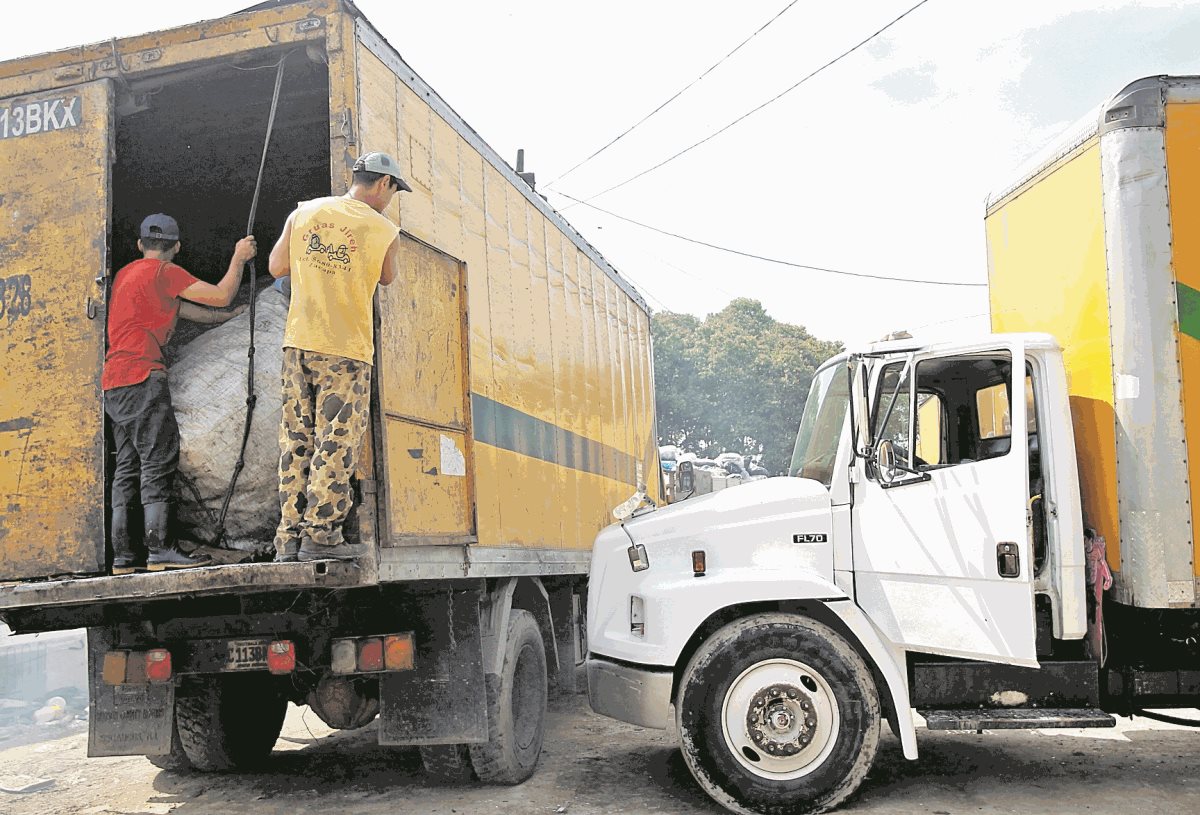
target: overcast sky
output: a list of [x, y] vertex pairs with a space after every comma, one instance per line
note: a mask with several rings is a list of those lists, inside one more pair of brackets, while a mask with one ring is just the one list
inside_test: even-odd
[[[986, 283], [982, 206], [988, 191], [1007, 181], [1012, 169], [1073, 121], [1136, 78], [1156, 73], [1200, 73], [1200, 5], [1176, 2], [1083, 2], [1079, 0], [1008, 0], [1002, 4], [930, 0], [866, 46], [732, 128], [665, 166], [590, 202], [620, 216], [744, 252], [853, 272], [963, 283]], [[763, 32], [656, 116], [570, 175], [555, 179], [685, 86], [788, 5], [788, 0], [744, 0], [740, 3], [612, 0], [603, 4], [540, 0], [407, 2], [363, 0], [357, 4], [407, 61], [511, 164], [521, 147], [543, 193], [644, 294], [653, 307], [706, 315], [738, 295], [758, 298], [777, 319], [804, 325], [818, 337], [856, 343], [902, 328], [942, 334], [986, 329], [986, 288], [933, 286], [862, 280], [738, 257], [652, 232], [557, 195], [587, 198], [685, 148], [774, 96], [912, 7], [918, 0], [857, 0], [852, 3], [796, 2]], [[250, 0], [39, 2], [10, 6], [0, 60], [222, 16], [250, 5]]]

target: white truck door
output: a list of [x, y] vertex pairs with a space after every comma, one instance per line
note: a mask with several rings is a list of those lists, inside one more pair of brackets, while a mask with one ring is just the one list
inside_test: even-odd
[[894, 642], [913, 651], [1036, 666], [1032, 555], [1027, 537], [1028, 477], [1026, 371], [1023, 345], [1015, 341], [982, 350], [977, 346], [955, 352], [876, 359], [870, 381], [870, 412], [864, 423], [873, 450], [885, 439], [891, 441], [897, 466], [886, 473], [870, 460], [856, 462], [852, 529], [856, 595], [858, 603]]

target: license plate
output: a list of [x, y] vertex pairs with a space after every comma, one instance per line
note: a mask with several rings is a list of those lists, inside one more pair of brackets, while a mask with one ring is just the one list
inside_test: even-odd
[[266, 669], [269, 642], [264, 640], [240, 640], [229, 642], [225, 669], [232, 671]]

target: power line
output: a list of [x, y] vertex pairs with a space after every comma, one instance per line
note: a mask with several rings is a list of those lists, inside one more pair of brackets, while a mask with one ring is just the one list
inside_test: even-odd
[[920, 1], [866, 38], [810, 73], [788, 88], [702, 139], [654, 165], [577, 203], [586, 203], [619, 188], [660, 168], [716, 137], [752, 115], [772, 104], [868, 43], [928, 2], [929, 0]]
[[715, 69], [727, 60], [796, 4], [797, 0], [792, 0], [785, 7], [727, 54], [689, 83], [653, 110], [610, 141], [578, 163], [546, 184], [547, 189], [599, 155], [659, 112], [704, 78]]
[[667, 236], [720, 251], [744, 257], [786, 266], [844, 276], [879, 280], [893, 282], [960, 287], [987, 287], [988, 283], [976, 283], [934, 280], [889, 276], [847, 271], [798, 263], [760, 255], [722, 246], [662, 229], [618, 214], [557, 191], [555, 194], [615, 218]]

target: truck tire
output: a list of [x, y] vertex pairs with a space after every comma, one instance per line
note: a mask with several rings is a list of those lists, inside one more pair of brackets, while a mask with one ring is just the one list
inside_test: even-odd
[[155, 766], [165, 771], [178, 772], [184, 772], [194, 769], [183, 748], [179, 734], [177, 724], [172, 723], [172, 738], [170, 751], [167, 755], [147, 756], [148, 760]]
[[274, 677], [258, 672], [186, 678], [176, 692], [176, 726], [184, 753], [194, 768], [203, 772], [212, 772], [249, 769], [261, 765], [270, 754], [282, 728], [287, 702]]
[[694, 655], [681, 678], [676, 715], [684, 760], [697, 782], [715, 801], [736, 812], [769, 815], [823, 812], [836, 806], [857, 790], [872, 765], [877, 751], [880, 728], [880, 705], [872, 674], [860, 655], [832, 628], [806, 617], [781, 613], [762, 613], [736, 621], [717, 631]]
[[455, 745], [443, 745], [423, 746], [419, 748], [421, 758], [426, 774], [437, 781], [450, 784], [469, 782], [474, 776], [468, 747], [464, 743]]
[[481, 744], [471, 744], [469, 750], [472, 764], [480, 780], [488, 783], [515, 785], [527, 780], [535, 770], [543, 744], [548, 688], [547, 667], [544, 642], [533, 614], [524, 610], [514, 609], [510, 613], [502, 671], [499, 676], [488, 674], [487, 682], [488, 742]]

